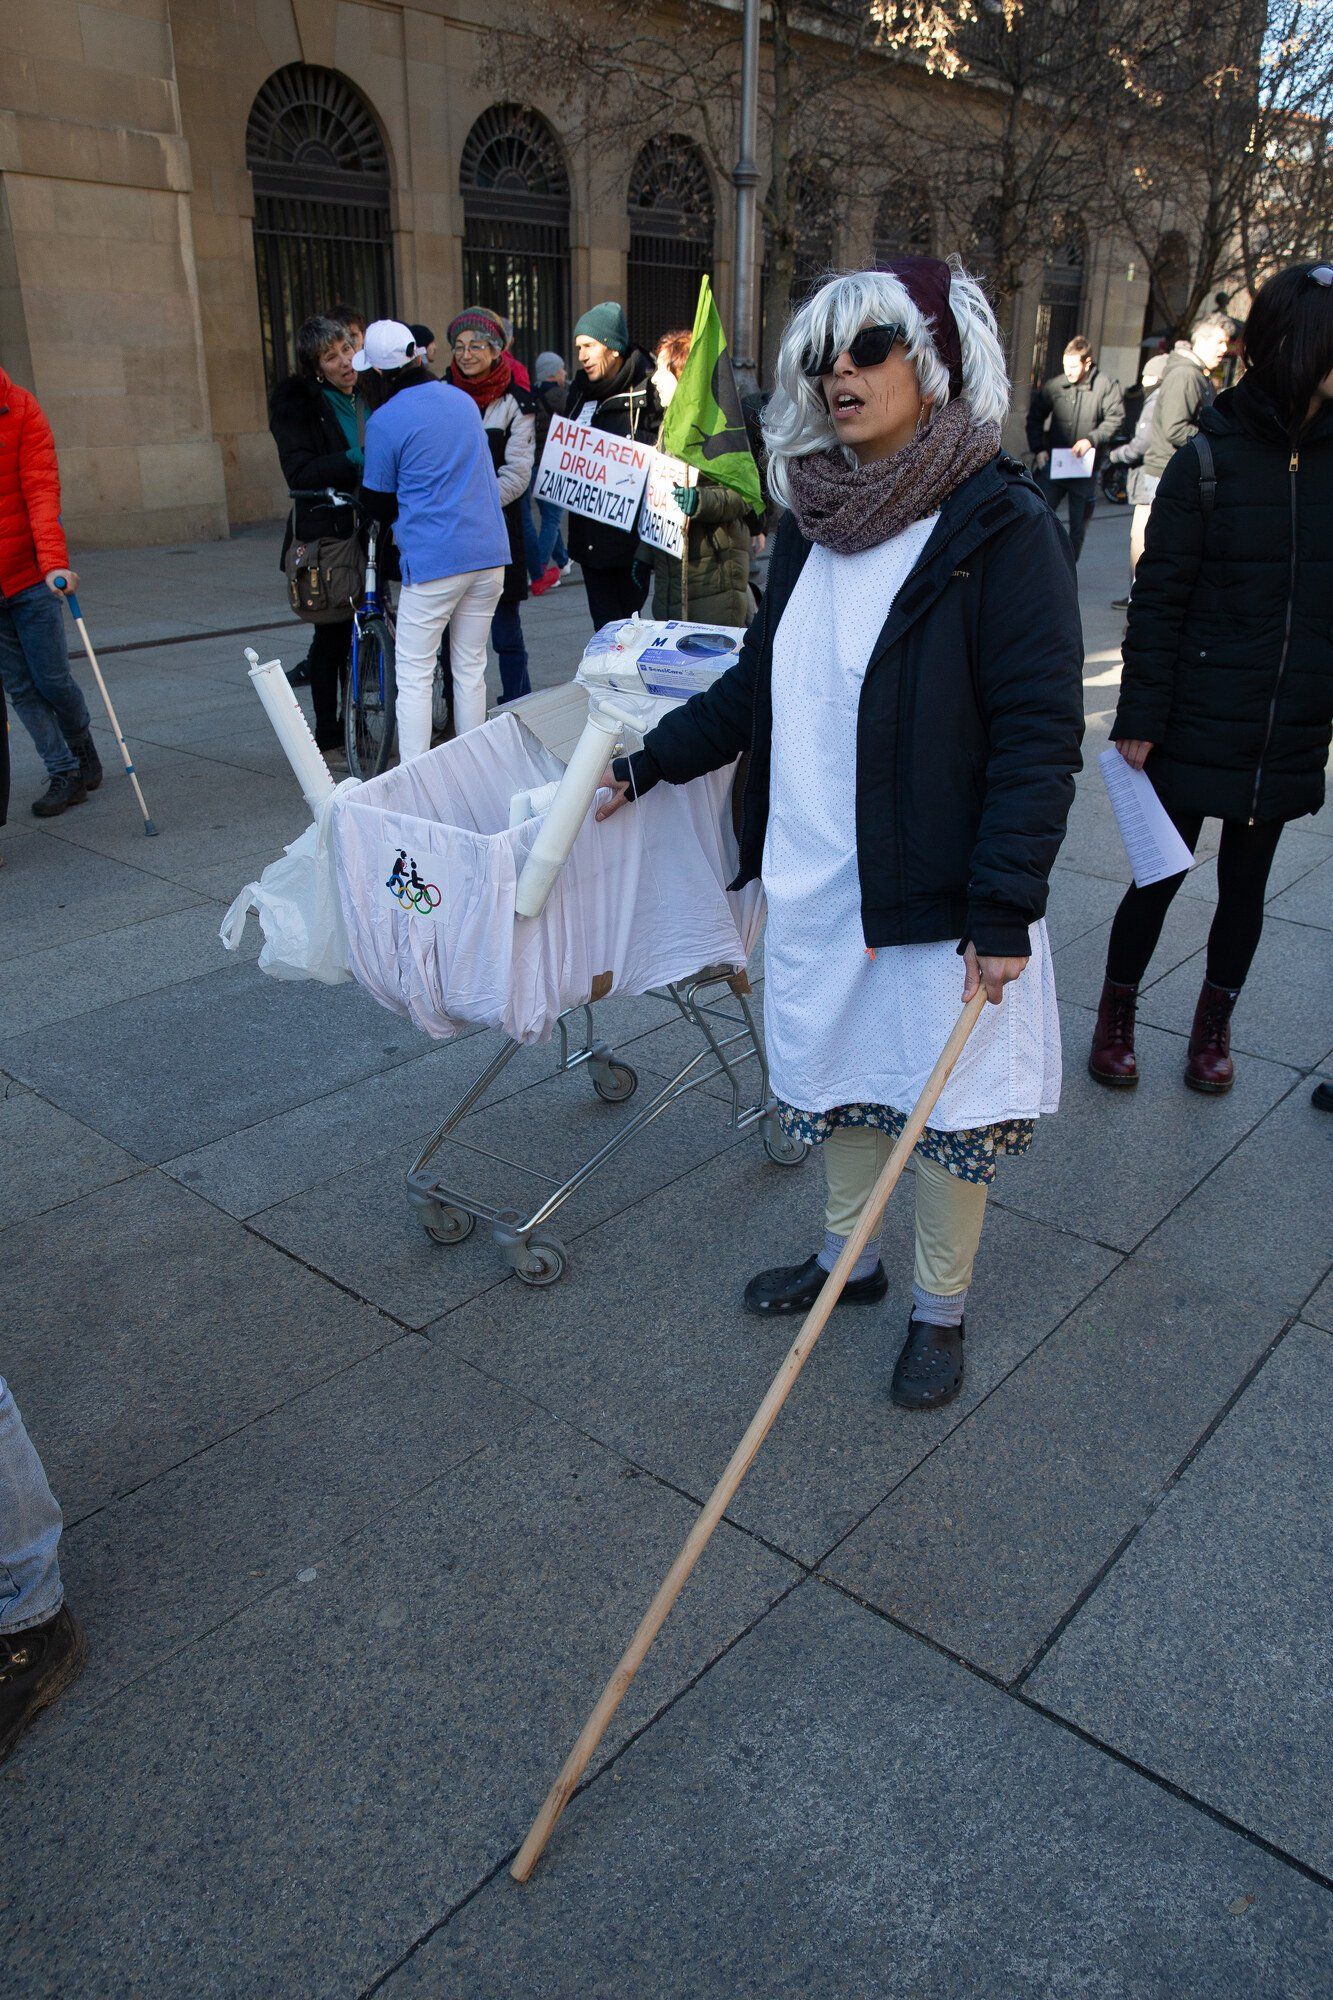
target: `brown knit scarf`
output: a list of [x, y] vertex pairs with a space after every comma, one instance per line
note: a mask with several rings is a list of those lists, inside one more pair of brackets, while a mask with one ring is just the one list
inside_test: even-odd
[[805, 538], [840, 554], [859, 553], [879, 545], [938, 510], [949, 494], [996, 456], [1001, 444], [999, 426], [994, 423], [975, 424], [964, 402], [951, 401], [894, 456], [862, 466], [848, 463], [843, 447], [834, 446], [791, 460], [787, 468], [790, 510]]

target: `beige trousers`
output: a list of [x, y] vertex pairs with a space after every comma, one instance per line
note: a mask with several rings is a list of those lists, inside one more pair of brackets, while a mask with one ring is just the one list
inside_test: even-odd
[[1135, 505], [1132, 516], [1130, 552], [1131, 577], [1136, 570], [1143, 551], [1148, 519], [1151, 512], [1151, 505]]
[[[963, 1180], [918, 1152], [915, 1157], [915, 1281], [921, 1288], [939, 1297], [952, 1297], [968, 1288], [983, 1225], [988, 1191], [986, 1185]], [[868, 1127], [837, 1127], [823, 1146], [827, 1186], [826, 1227], [844, 1237], [850, 1234], [894, 1145], [887, 1133]]]

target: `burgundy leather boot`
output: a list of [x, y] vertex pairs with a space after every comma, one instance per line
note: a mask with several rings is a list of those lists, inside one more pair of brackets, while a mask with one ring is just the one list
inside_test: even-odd
[[1138, 1075], [1134, 1044], [1137, 994], [1137, 985], [1115, 983], [1106, 978], [1103, 985], [1088, 1063], [1089, 1072], [1095, 1080], [1110, 1088], [1129, 1088], [1137, 1085]]
[[1229, 1050], [1229, 1022], [1239, 991], [1217, 986], [1205, 979], [1197, 1002], [1189, 1044], [1184, 1080], [1189, 1087], [1203, 1093], [1221, 1094], [1231, 1090], [1234, 1080], [1234, 1069]]

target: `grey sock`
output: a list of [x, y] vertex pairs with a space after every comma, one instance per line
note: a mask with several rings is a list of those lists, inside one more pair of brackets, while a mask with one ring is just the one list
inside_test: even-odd
[[934, 1294], [914, 1282], [912, 1288], [913, 1316], [927, 1323], [947, 1327], [958, 1327], [963, 1321], [967, 1290], [948, 1296]]
[[[859, 1281], [872, 1275], [880, 1262], [879, 1241], [877, 1236], [869, 1242], [852, 1270], [849, 1282]], [[826, 1228], [823, 1248], [818, 1254], [818, 1262], [825, 1271], [831, 1272], [848, 1238]]]

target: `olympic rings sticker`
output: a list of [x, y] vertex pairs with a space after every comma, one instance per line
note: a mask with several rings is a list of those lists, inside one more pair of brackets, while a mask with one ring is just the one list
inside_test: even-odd
[[381, 842], [379, 852], [379, 861], [384, 895], [391, 899], [393, 906], [409, 915], [436, 918], [442, 913], [443, 887], [436, 878], [441, 872], [438, 857], [427, 854], [418, 856], [405, 846], [391, 842]]

